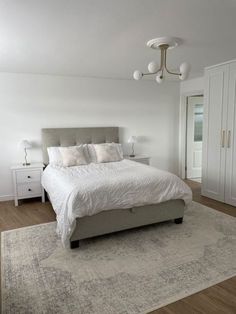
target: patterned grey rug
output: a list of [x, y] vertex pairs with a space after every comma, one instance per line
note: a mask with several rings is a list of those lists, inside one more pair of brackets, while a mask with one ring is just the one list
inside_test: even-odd
[[83, 241], [79, 249], [67, 251], [62, 248], [55, 232], [55, 223], [51, 223], [4, 232], [2, 238], [2, 313], [60, 313], [67, 314], [72, 313], [123, 314], [146, 313], [236, 275], [236, 219], [194, 202], [186, 213], [183, 225], [179, 225], [169, 222]]

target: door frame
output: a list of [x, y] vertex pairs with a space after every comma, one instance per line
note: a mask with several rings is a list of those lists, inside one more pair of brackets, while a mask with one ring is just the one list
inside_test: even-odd
[[195, 159], [200, 157], [201, 161], [202, 159], [202, 138], [200, 141], [198, 140], [195, 141], [195, 106], [200, 104], [203, 111], [203, 95], [201, 96], [191, 96], [187, 98], [187, 110], [186, 133], [186, 142], [187, 140], [186, 147], [186, 178], [189, 179], [198, 178], [202, 177], [202, 165], [197, 166], [194, 161]]
[[180, 103], [179, 124], [179, 177], [183, 179], [186, 179], [186, 162], [187, 150], [186, 152], [187, 146], [187, 101], [188, 97], [193, 96], [202, 96], [203, 94], [203, 105], [204, 103], [204, 91], [205, 90], [201, 89], [199, 90], [195, 90], [183, 93], [181, 93], [180, 98]]

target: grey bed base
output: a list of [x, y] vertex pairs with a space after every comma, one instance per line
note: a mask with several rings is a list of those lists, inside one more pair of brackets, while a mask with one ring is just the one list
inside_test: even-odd
[[[185, 205], [183, 200], [172, 200], [163, 203], [143, 206], [126, 209], [115, 209], [101, 212], [95, 215], [77, 218], [76, 223], [76, 227], [71, 237], [71, 248], [79, 247], [79, 240], [101, 235], [115, 232], [169, 220], [175, 220], [175, 223], [182, 223]], [[46, 166], [48, 163], [47, 147], [56, 146], [71, 146], [86, 143], [90, 143], [119, 142], [119, 131], [118, 127], [92, 127], [88, 128], [57, 128], [42, 129], [42, 143], [43, 161]]]
[[183, 200], [177, 199], [179, 200], [172, 200], [158, 204], [135, 207], [128, 209], [115, 209], [101, 212], [97, 214], [92, 216], [88, 216], [76, 219], [76, 228], [73, 233], [71, 237], [71, 248], [79, 247], [79, 240], [115, 232], [125, 230], [142, 226], [170, 220], [174, 220], [177, 224], [182, 222], [183, 220], [185, 204]]

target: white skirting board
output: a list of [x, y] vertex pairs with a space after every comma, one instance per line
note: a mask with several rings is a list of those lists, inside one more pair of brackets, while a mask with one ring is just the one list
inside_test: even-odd
[[5, 201], [7, 201], [14, 200], [14, 196], [12, 195], [4, 195], [0, 196], [0, 202]]

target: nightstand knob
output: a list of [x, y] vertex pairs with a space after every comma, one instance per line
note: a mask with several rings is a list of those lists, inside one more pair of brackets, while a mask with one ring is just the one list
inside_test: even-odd
[[30, 178], [32, 177], [28, 175], [27, 177]]
[[28, 190], [29, 191], [31, 191], [30, 187]]

